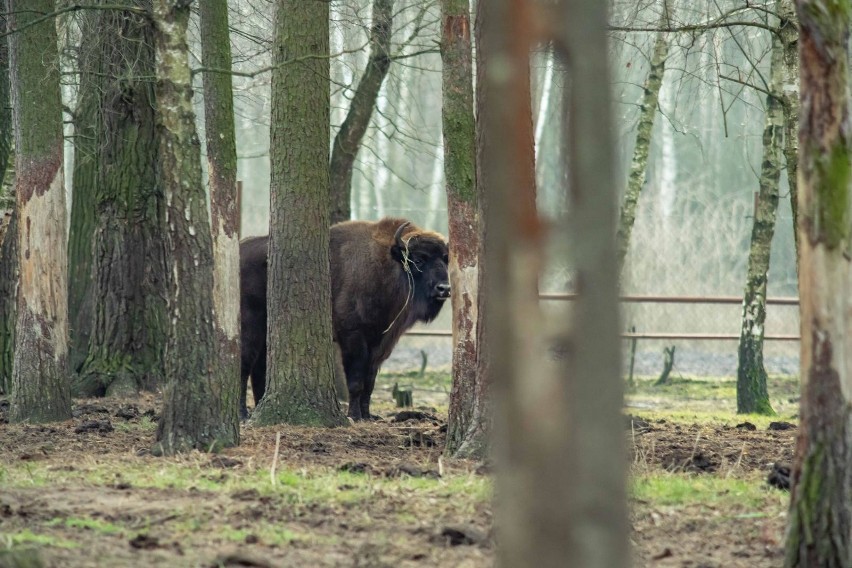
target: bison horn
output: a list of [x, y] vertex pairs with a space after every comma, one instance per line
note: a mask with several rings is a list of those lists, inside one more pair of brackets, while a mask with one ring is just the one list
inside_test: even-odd
[[397, 246], [401, 248], [406, 248], [406, 244], [402, 242], [401, 238], [403, 232], [411, 223], [407, 221], [400, 225], [397, 229], [394, 236], [394, 240]]

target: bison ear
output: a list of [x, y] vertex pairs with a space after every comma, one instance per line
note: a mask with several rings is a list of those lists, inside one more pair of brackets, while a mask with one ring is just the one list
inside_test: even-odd
[[408, 243], [403, 241], [402, 236], [403, 231], [410, 225], [410, 222], [405, 222], [397, 228], [394, 237], [394, 243], [391, 248], [391, 257], [398, 262], [403, 263], [405, 258], [408, 254]]

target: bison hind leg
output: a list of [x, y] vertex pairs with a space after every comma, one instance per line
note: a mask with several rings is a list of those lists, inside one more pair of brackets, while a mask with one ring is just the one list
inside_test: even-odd
[[267, 367], [267, 361], [266, 350], [264, 347], [261, 351], [251, 371], [251, 379], [253, 396], [255, 403], [255, 407], [259, 404], [265, 394]]

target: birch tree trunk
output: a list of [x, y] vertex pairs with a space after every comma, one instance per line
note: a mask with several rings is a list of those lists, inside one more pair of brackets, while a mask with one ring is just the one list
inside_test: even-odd
[[192, 449], [209, 450], [237, 444], [239, 439], [238, 398], [229, 399], [226, 394], [230, 388], [217, 363], [213, 294], [213, 250], [200, 161], [200, 144], [195, 127], [186, 34], [190, 11], [188, 3], [182, 0], [155, 0], [157, 88], [156, 95], [158, 116], [160, 181], [166, 198], [168, 227], [166, 255], [170, 278], [169, 308], [170, 330], [165, 356], [166, 384], [164, 391], [164, 406], [157, 432], [156, 453], [171, 454]]
[[755, 211], [748, 262], [748, 269], [744, 293], [741, 329], [738, 353], [737, 394], [737, 413], [775, 414], [770, 404], [767, 387], [767, 375], [763, 362], [763, 350], [765, 331], [767, 279], [770, 263], [771, 244], [774, 235], [779, 195], [779, 185], [783, 157], [785, 120], [782, 88], [784, 76], [783, 61], [783, 45], [777, 34], [771, 34], [771, 56], [763, 138], [763, 152], [758, 197]]
[[[136, 14], [113, 10], [86, 13], [92, 41], [86, 42], [85, 64], [78, 118], [82, 128], [83, 143], [77, 145], [75, 154], [74, 197], [69, 255], [74, 259], [72, 274], [83, 281], [69, 287], [69, 297], [76, 297], [77, 330], [73, 337], [87, 345], [74, 347], [83, 355], [72, 388], [77, 396], [132, 395], [142, 389], [153, 391], [164, 382], [163, 355], [167, 339], [165, 232], [165, 205], [156, 171], [158, 153], [154, 88], [155, 59], [153, 30], [148, 19]], [[128, 8], [137, 5], [137, 0], [121, 0]]]
[[19, 276], [15, 341], [9, 421], [35, 423], [71, 419], [71, 407], [67, 360], [68, 350], [66, 227], [66, 208], [63, 180], [63, 141], [57, 37], [53, 19], [33, 24], [40, 13], [50, 13], [55, 9], [53, 0], [9, 0], [7, 4], [10, 29], [27, 28], [9, 36], [10, 64], [15, 131], [17, 240]]
[[232, 80], [229, 72], [232, 67], [231, 47], [228, 20], [227, 0], [206, 0], [199, 3], [200, 15], [202, 63], [209, 70], [203, 74], [206, 143], [210, 192], [211, 222], [214, 262], [213, 285], [214, 331], [219, 371], [223, 387], [222, 395], [224, 407], [237, 413], [240, 390], [240, 321], [239, 240], [240, 214], [237, 197], [237, 160]]
[[794, 0], [780, 0], [778, 4], [778, 13], [780, 18], [779, 35], [783, 45], [784, 85], [783, 89], [784, 129], [784, 150], [795, 240], [797, 269], [799, 260], [799, 232], [795, 229], [798, 225], [798, 186], [797, 182], [798, 170], [799, 122], [799, 28], [795, 10]]
[[320, 426], [340, 426], [348, 423], [336, 399], [334, 382], [335, 356], [332, 339], [329, 263], [329, 126], [330, 108], [329, 55], [329, 6], [327, 2], [304, 2], [300, 0], [278, 0], [276, 14], [272, 88], [271, 150], [272, 173], [271, 184], [268, 303], [268, 389], [253, 414], [253, 421], [259, 424], [287, 423]]
[[[617, 237], [617, 256], [619, 272], [623, 272], [624, 263], [630, 246], [630, 239], [637, 212], [639, 196], [646, 182], [648, 160], [654, 123], [656, 118], [660, 91], [662, 87], [669, 47], [666, 32], [661, 31], [657, 33], [650, 63], [650, 69], [644, 87], [636, 138], [627, 186], [621, 208]], [[664, 8], [659, 27], [664, 28], [668, 23], [667, 13]]]
[[852, 125], [850, 121], [848, 45], [852, 11], [846, 0], [796, 0], [800, 25], [801, 103], [799, 222], [801, 256], [799, 274], [801, 325], [801, 370], [802, 390], [799, 431], [793, 470], [785, 565], [789, 567], [815, 567], [838, 568], [852, 566], [852, 388], [852, 329], [849, 318], [852, 301], [849, 291], [852, 284], [852, 222], [852, 159]]
[[370, 42], [370, 55], [350, 105], [349, 110], [335, 138], [330, 163], [330, 191], [331, 205], [330, 222], [334, 224], [351, 218], [351, 189], [354, 163], [368, 127], [379, 92], [392, 62], [390, 50], [393, 27], [394, 0], [374, 0]]
[[449, 271], [452, 289], [453, 363], [453, 378], [449, 409], [449, 419], [445, 452], [450, 456], [458, 451], [472, 422], [478, 378], [484, 378], [477, 374], [477, 292], [479, 245], [479, 226], [476, 173], [475, 125], [473, 91], [473, 75], [469, 0], [442, 0], [442, 18], [443, 102], [444, 171], [447, 191], [449, 240], [453, 245], [450, 250]]

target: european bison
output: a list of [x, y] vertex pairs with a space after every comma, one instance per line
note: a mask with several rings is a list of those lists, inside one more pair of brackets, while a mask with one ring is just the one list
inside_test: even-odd
[[[349, 416], [355, 420], [370, 419], [370, 399], [379, 367], [388, 357], [401, 335], [419, 321], [431, 321], [437, 316], [450, 293], [448, 277], [448, 246], [440, 234], [420, 229], [404, 219], [386, 218], [377, 222], [349, 221], [331, 227], [330, 253], [333, 337], [340, 350], [349, 396]], [[246, 394], [248, 377], [251, 376], [255, 403], [260, 402], [266, 386], [267, 276], [267, 257], [268, 237], [255, 237], [243, 240], [240, 249], [242, 368], [241, 414], [247, 417]]]

